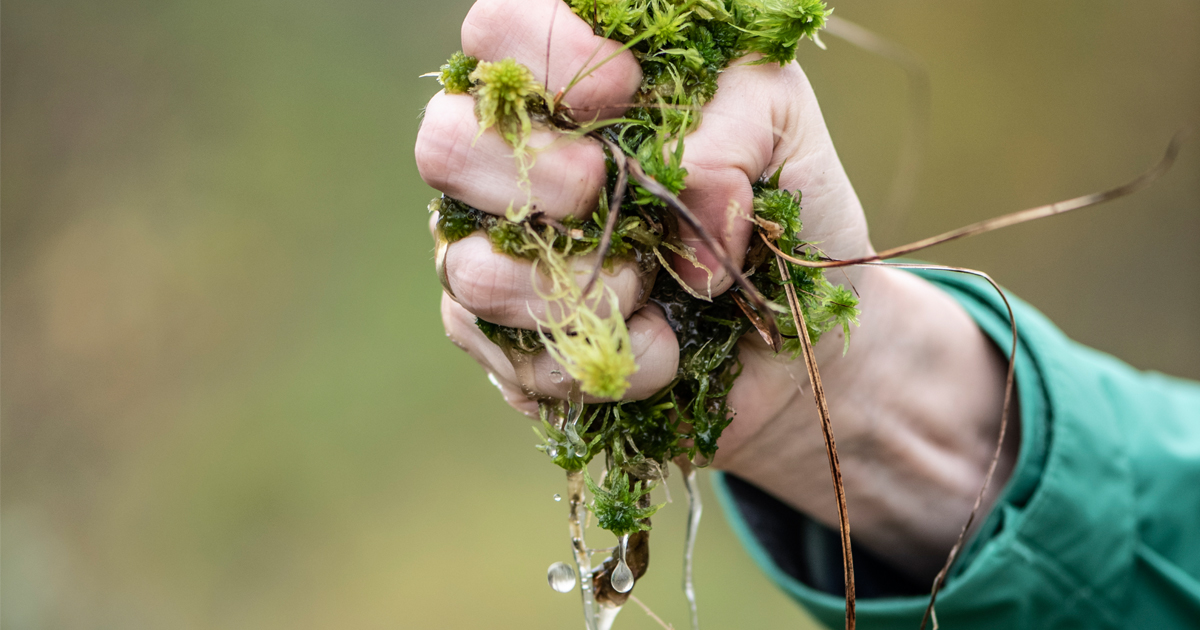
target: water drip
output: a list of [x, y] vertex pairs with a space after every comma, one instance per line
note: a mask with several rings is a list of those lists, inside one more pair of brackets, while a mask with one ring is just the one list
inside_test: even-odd
[[574, 569], [566, 563], [560, 561], [550, 565], [547, 571], [547, 580], [552, 589], [560, 593], [567, 593], [574, 589], [576, 582], [576, 574]]
[[622, 593], [627, 593], [632, 590], [635, 580], [632, 572], [626, 562], [626, 557], [629, 535], [627, 534], [620, 537], [618, 562], [610, 577], [610, 582], [615, 591]]

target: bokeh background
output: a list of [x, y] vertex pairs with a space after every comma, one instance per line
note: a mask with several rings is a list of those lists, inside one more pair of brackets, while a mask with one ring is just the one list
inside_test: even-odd
[[[260, 0], [158, 1], [7, 0], [3, 5], [2, 286], [2, 617], [4, 629], [537, 628], [577, 627], [577, 599], [546, 588], [544, 567], [568, 556], [561, 477], [534, 448], [527, 421], [505, 408], [478, 369], [442, 337], [424, 204], [433, 195], [416, 174], [411, 151], [420, 109], [438, 86], [418, 77], [458, 49], [458, 26], [470, 2]], [[901, 42], [927, 60], [932, 80], [931, 133], [915, 205], [904, 222], [881, 216], [908, 111], [904, 73], [894, 65], [828, 36], [829, 51], [802, 46], [801, 59], [812, 77], [845, 163], [874, 221], [876, 245], [888, 246], [990, 216], [1115, 185], [1154, 163], [1175, 128], [1200, 121], [1200, 4], [1187, 0], [967, 3], [948, 0], [836, 4], [837, 13]], [[1068, 334], [1143, 367], [1200, 379], [1200, 138], [1195, 138], [1169, 176], [1132, 199], [930, 250], [928, 259], [984, 269], [1050, 315]], [[810, 621], [767, 583], [735, 544], [715, 505], [710, 506], [698, 549], [698, 585], [706, 628], [809, 627]], [[683, 508], [677, 501], [656, 520], [655, 567], [638, 593], [677, 628], [687, 621], [678, 587]], [[619, 622], [628, 629], [657, 627], [632, 605]]]

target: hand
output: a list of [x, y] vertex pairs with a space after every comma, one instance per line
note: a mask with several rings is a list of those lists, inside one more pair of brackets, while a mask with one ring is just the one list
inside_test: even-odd
[[[817, 349], [838, 442], [855, 540], [919, 578], [932, 578], [966, 518], [990, 459], [1003, 395], [1004, 363], [999, 353], [952, 298], [910, 274], [871, 266], [830, 272], [830, 281], [852, 282], [861, 297], [861, 325], [844, 357], [840, 330], [827, 334]], [[814, 94], [799, 65], [735, 63], [721, 76], [716, 97], [703, 108], [701, 125], [685, 138], [686, 188], [681, 197], [739, 264], [752, 235], [752, 225], [736, 215], [751, 206], [753, 182], [783, 165], [780, 187], [803, 192], [803, 239], [817, 242], [830, 258], [850, 258], [873, 253], [863, 212], [826, 129]], [[775, 356], [754, 333], [742, 339], [740, 355], [745, 367], [728, 399], [737, 415], [721, 439], [714, 465], [733, 472], [833, 528], [838, 521], [821, 434], [803, 366]], [[537, 411], [532, 396], [566, 397], [570, 384], [553, 375], [562, 371], [544, 352], [518, 369], [474, 325], [475, 318], [532, 330], [545, 308], [531, 282], [530, 264], [494, 252], [486, 238], [477, 234], [450, 245], [444, 267], [455, 299], [443, 295], [442, 312], [447, 334], [482, 364], [512, 406], [529, 414]], [[468, 15], [462, 29], [463, 52], [489, 62], [511, 57], [531, 68], [553, 94], [565, 86], [590, 57], [605, 59], [620, 46], [599, 37], [560, 0], [479, 0]], [[440, 93], [429, 102], [415, 148], [418, 167], [427, 184], [484, 211], [497, 214], [526, 203], [511, 150], [492, 129], [478, 137], [471, 96]], [[534, 203], [550, 217], [590, 216], [605, 180], [604, 153], [593, 139], [571, 141], [551, 130], [540, 130], [529, 144], [541, 148], [528, 175]], [[632, 265], [605, 272], [602, 280], [618, 294], [639, 366], [626, 396], [644, 398], [667, 386], [677, 370], [678, 344], [661, 311], [651, 304], [633, 312], [643, 287]], [[574, 87], [563, 99], [579, 120], [618, 116], [639, 86], [641, 72], [631, 53], [623, 52]], [[697, 249], [700, 262], [713, 271], [714, 295], [733, 284], [711, 252], [685, 230], [683, 239]], [[707, 272], [677, 257], [672, 266], [696, 290], [707, 291]], [[1010, 452], [993, 487], [1000, 488], [1013, 460]], [[590, 269], [590, 259], [577, 259], [580, 269]]]

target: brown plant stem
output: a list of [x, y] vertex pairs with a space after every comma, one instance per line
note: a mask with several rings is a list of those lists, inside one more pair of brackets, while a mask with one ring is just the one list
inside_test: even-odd
[[968, 225], [945, 233], [879, 252], [869, 256], [840, 260], [829, 259], [816, 261], [800, 259], [785, 253], [768, 242], [768, 245], [774, 252], [793, 264], [811, 268], [831, 268], [870, 263], [906, 255], [937, 245], [962, 238], [982, 234], [990, 231], [1056, 215], [1106, 202], [1135, 193], [1147, 187], [1168, 171], [1175, 161], [1184, 139], [1191, 130], [1183, 130], [1174, 135], [1160, 161], [1134, 179], [1122, 185], [1106, 190], [1020, 211]]
[[845, 630], [853, 630], [856, 625], [854, 570], [850, 536], [850, 528], [844, 488], [828, 406], [806, 322], [784, 259], [777, 255], [776, 260], [783, 281], [790, 309], [802, 346], [805, 363], [820, 419], [833, 483], [837, 500], [843, 559], [846, 605]]
[[955, 272], [972, 275], [983, 278], [996, 290], [1006, 307], [1012, 331], [1011, 347], [1006, 375], [1005, 390], [1001, 414], [1000, 427], [995, 448], [981, 487], [977, 495], [972, 509], [947, 557], [946, 561], [936, 576], [931, 590], [930, 601], [924, 613], [920, 628], [924, 630], [930, 618], [934, 618], [934, 627], [936, 628], [935, 604], [938, 593], [943, 585], [951, 567], [961, 551], [967, 535], [982, 505], [985, 494], [991, 482], [1000, 459], [1006, 434], [1015, 382], [1015, 364], [1018, 341], [1018, 329], [1012, 307], [1000, 286], [986, 273], [976, 270], [948, 266], [905, 263], [866, 263], [873, 266]]
[[[772, 312], [763, 296], [746, 278], [734, 263], [720, 242], [713, 237], [690, 209], [664, 186], [645, 173], [636, 159], [628, 159], [630, 176], [640, 185], [665, 203], [690, 225], [705, 245], [718, 259], [722, 266], [753, 304], [756, 310], [761, 314], [769, 332], [769, 343], [777, 353], [782, 347], [782, 338], [773, 317], [767, 316]], [[616, 147], [615, 143], [604, 139], [612, 147]]]
[[610, 249], [613, 235], [627, 187], [628, 177], [627, 159], [623, 151], [614, 143], [608, 142], [608, 146], [618, 169], [618, 178], [611, 197], [604, 228], [598, 250], [599, 255], [596, 263], [583, 290], [584, 296], [589, 295], [603, 267], [604, 262]]

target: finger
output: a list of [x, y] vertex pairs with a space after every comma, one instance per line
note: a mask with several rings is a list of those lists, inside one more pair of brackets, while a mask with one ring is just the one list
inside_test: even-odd
[[[547, 320], [547, 306], [538, 291], [548, 292], [550, 282], [538, 272], [539, 287], [533, 285], [533, 263], [495, 252], [485, 234], [478, 233], [449, 245], [445, 261], [445, 271], [454, 294], [465, 309], [484, 320], [502, 325], [532, 330], [537, 328], [537, 320]], [[616, 265], [612, 272], [602, 270], [601, 281], [616, 292], [624, 318], [628, 318], [644, 300], [643, 285], [635, 264], [631, 262]], [[570, 258], [578, 284], [584, 284], [594, 267], [597, 253]], [[608, 300], [602, 300], [597, 309], [599, 316], [606, 317], [609, 312]]]
[[538, 418], [538, 403], [536, 398], [532, 398], [526, 394], [518, 384], [500, 378], [493, 372], [488, 372], [489, 381], [500, 391], [506, 403], [516, 410], [529, 417]]
[[838, 156], [811, 84], [798, 64], [792, 63], [780, 69], [772, 103], [774, 125], [783, 132], [776, 140], [773, 159], [762, 174], [772, 174], [782, 165], [780, 188], [802, 192], [802, 239], [820, 244], [823, 254], [840, 260], [869, 255], [873, 252], [861, 203]]
[[[683, 162], [689, 173], [681, 199], [740, 266], [754, 227], [748, 220], [752, 214], [753, 182], [785, 165], [780, 182], [781, 188], [803, 192], [804, 238], [820, 242], [829, 256], [846, 257], [865, 254], [870, 245], [860, 205], [834, 149], [809, 82], [797, 63], [750, 65], [743, 61], [735, 64], [720, 76], [718, 94], [702, 110], [702, 125], [686, 137]], [[684, 224], [680, 229], [684, 242], [696, 248], [698, 261], [713, 271], [713, 292], [721, 292], [733, 283], [714, 255], [700, 243], [694, 232]], [[704, 291], [708, 274], [676, 255], [673, 267], [695, 290]]]
[[[469, 12], [462, 27], [462, 45], [465, 53], [487, 61], [496, 61], [510, 57], [529, 67], [539, 81], [545, 81], [548, 94], [553, 95], [567, 86], [580, 70], [603, 62], [621, 48], [621, 44], [595, 35], [591, 26], [574, 14], [563, 0], [478, 0]], [[630, 51], [624, 51], [584, 78], [565, 95], [564, 102], [576, 109], [578, 121], [614, 117], [623, 111], [642, 81], [640, 67]]]
[[557, 220], [571, 215], [581, 218], [589, 216], [596, 208], [600, 189], [606, 181], [606, 167], [604, 154], [599, 144], [591, 139], [568, 141], [552, 130], [535, 130], [529, 143], [535, 154], [535, 159], [528, 172], [528, 190], [522, 188], [518, 164], [512, 149], [493, 128], [479, 134], [472, 96], [436, 94], [428, 105], [417, 138], [415, 156], [418, 170], [427, 184], [472, 206], [493, 214], [502, 215], [509, 208], [522, 208], [528, 203]]
[[[771, 160], [775, 138], [773, 117], [770, 105], [773, 97], [771, 83], [776, 77], [778, 66], [757, 66], [734, 66], [721, 75], [717, 94], [702, 110], [702, 124], [684, 139], [683, 165], [688, 171], [686, 187], [679, 197], [740, 268], [752, 229], [748, 218], [752, 215], [753, 185]], [[712, 288], [714, 294], [724, 291], [734, 282], [714, 254], [688, 225], [681, 223], [681, 239], [696, 250], [696, 259], [713, 273]], [[690, 286], [702, 293], [707, 289], [708, 273], [703, 269], [675, 254], [673, 267]]]
[[[449, 336], [468, 352], [502, 383], [515, 383], [527, 396], [566, 399], [571, 393], [573, 382], [564, 368], [544, 352], [535, 355], [518, 371], [506, 357], [503, 352], [475, 327], [475, 319], [472, 313], [445, 296], [442, 303], [443, 321]], [[631, 348], [639, 369], [630, 378], [630, 387], [625, 396], [626, 400], [639, 400], [653, 395], [669, 384], [674, 377], [678, 366], [678, 343], [661, 310], [656, 305], [650, 305], [635, 313], [627, 322], [630, 335]], [[585, 395], [584, 402], [600, 402], [604, 400]]]
[[501, 393], [506, 403], [527, 416], [537, 417], [537, 402], [515, 382], [492, 371], [491, 366], [494, 361], [501, 365], [505, 361], [502, 351], [494, 344], [480, 344], [468, 334], [464, 340], [464, 335], [457, 329], [461, 327], [456, 312], [451, 308], [455, 305], [452, 297], [443, 294], [441, 308], [444, 327], [447, 337], [458, 347], [473, 357], [488, 373], [488, 379]]

